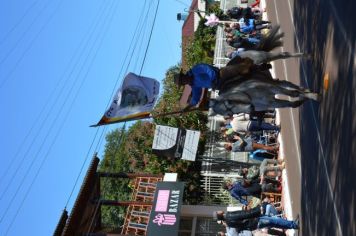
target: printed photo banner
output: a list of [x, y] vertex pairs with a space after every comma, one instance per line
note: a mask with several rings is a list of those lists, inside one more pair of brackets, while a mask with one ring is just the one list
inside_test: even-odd
[[159, 156], [170, 157], [174, 158], [187, 160], [191, 161], [195, 161], [198, 145], [200, 135], [200, 131], [188, 130], [180, 128], [158, 125], [156, 125], [155, 133], [152, 148], [153, 153]]
[[178, 236], [180, 217], [180, 211], [182, 203], [183, 198], [184, 186], [184, 182], [158, 182], [157, 185], [154, 198], [153, 206], [150, 214], [150, 218], [147, 230], [147, 236]]
[[122, 85], [114, 96], [111, 105], [104, 115], [101, 119], [96, 126], [109, 124], [114, 123], [145, 118], [149, 117], [151, 112], [158, 97], [160, 85], [158, 81], [154, 79], [137, 75], [133, 73], [129, 73], [125, 78]]

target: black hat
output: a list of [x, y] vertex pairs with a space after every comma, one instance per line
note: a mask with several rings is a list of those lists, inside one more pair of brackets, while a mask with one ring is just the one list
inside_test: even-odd
[[179, 86], [179, 87], [183, 85], [182, 82], [182, 77], [186, 75], [181, 71], [179, 73], [174, 75], [174, 83]]
[[216, 221], [223, 221], [224, 219], [224, 215], [222, 214], [218, 214], [217, 211], [214, 211], [213, 214], [213, 220]]

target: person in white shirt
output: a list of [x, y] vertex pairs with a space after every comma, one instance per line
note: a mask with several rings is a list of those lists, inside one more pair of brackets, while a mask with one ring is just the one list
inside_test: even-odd
[[242, 113], [243, 114], [235, 115], [234, 117], [230, 123], [234, 132], [253, 132], [266, 130], [267, 131], [280, 131], [280, 126], [269, 123], [264, 121], [260, 122], [254, 120], [250, 120], [249, 115]]

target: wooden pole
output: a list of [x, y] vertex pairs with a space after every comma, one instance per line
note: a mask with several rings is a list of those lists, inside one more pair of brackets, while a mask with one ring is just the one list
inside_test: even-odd
[[[100, 200], [99, 202], [101, 205], [114, 206], [127, 206], [131, 205], [144, 206], [151, 206], [154, 204], [151, 202], [147, 202], [129, 201], [123, 201], [105, 200]], [[94, 201], [95, 204], [98, 203], [97, 199], [96, 201]]]
[[129, 173], [121, 172], [115, 173], [101, 172], [97, 172], [98, 176], [101, 177], [121, 178], [129, 178], [144, 177], [153, 177], [160, 178], [164, 176], [162, 174], [158, 174], [142, 173]]
[[124, 122], [129, 121], [137, 120], [147, 118], [156, 118], [164, 116], [168, 116], [173, 115], [186, 113], [188, 112], [200, 110], [200, 108], [192, 108], [194, 109], [182, 110], [178, 111], [170, 112], [159, 114], [152, 115], [151, 113], [149, 117], [142, 117], [126, 119], [127, 120], [121, 120], [113, 122], [100, 124], [92, 125], [89, 127], [97, 127], [99, 126], [112, 124]]
[[200, 110], [200, 108], [192, 108], [192, 109], [177, 111], [169, 112], [160, 114], [152, 115], [152, 113], [150, 117], [152, 118], [156, 118], [164, 116], [164, 117], [167, 116], [179, 114], [188, 113], [188, 112]]

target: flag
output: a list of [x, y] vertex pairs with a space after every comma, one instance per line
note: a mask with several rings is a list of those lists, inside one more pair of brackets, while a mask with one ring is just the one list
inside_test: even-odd
[[121, 86], [118, 90], [114, 97], [110, 107], [105, 113], [101, 119], [96, 126], [104, 125], [114, 123], [145, 118], [149, 117], [151, 112], [158, 97], [159, 93], [159, 89], [160, 85], [158, 81], [154, 79], [137, 75], [133, 73], [129, 73], [125, 78]]
[[219, 18], [213, 13], [208, 16], [205, 16], [206, 21], [207, 20], [204, 24], [207, 26], [213, 27], [218, 25], [219, 23]]

